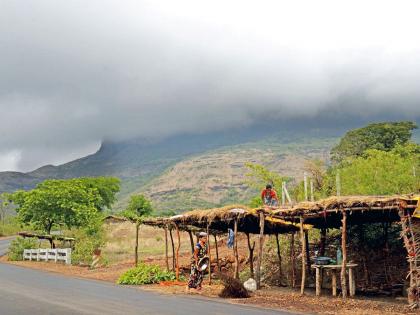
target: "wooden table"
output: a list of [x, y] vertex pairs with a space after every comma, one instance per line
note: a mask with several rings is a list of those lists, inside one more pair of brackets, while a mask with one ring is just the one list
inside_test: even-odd
[[[342, 265], [316, 265], [314, 264], [310, 267], [316, 269], [316, 295], [319, 296], [321, 295], [321, 274], [324, 269], [331, 270], [332, 278], [332, 295], [337, 297], [337, 270], [341, 271]], [[346, 270], [348, 270], [349, 280], [349, 295], [354, 297], [356, 289], [354, 272], [354, 268], [358, 266], [357, 264], [349, 263], [346, 266]]]

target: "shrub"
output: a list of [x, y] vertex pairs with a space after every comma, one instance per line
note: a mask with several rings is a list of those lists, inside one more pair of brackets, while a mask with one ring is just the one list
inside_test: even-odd
[[175, 280], [175, 274], [172, 272], [168, 272], [163, 270], [157, 265], [147, 265], [142, 263], [136, 267], [129, 270], [122, 275], [120, 277], [117, 281], [118, 284], [137, 285], [158, 283], [162, 281], [166, 281]]
[[84, 230], [79, 230], [75, 235], [76, 240], [74, 248], [72, 252], [72, 264], [86, 264], [90, 265], [92, 262], [92, 256], [95, 250], [101, 249], [105, 243], [105, 239], [104, 234], [101, 230], [96, 233], [92, 234]]
[[36, 239], [32, 238], [17, 238], [11, 242], [11, 244], [9, 247], [8, 255], [8, 259], [12, 261], [16, 261], [23, 260], [23, 253], [24, 249], [34, 249], [38, 248], [38, 242]]

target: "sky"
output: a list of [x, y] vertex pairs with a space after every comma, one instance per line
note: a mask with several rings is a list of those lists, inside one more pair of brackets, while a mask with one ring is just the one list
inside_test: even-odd
[[0, 0], [0, 171], [29, 171], [46, 164], [60, 164], [94, 152], [105, 138], [115, 141], [138, 137], [156, 139], [180, 133], [194, 133], [249, 126], [265, 117], [289, 121], [295, 119], [313, 121], [327, 116], [332, 127], [336, 121], [351, 120], [375, 121], [385, 116], [397, 119], [420, 119], [420, 78], [419, 1], [354, 0], [308, 1], [251, 1], [123, 0]]

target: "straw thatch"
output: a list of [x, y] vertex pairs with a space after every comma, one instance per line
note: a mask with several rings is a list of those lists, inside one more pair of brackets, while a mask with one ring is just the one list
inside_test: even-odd
[[414, 212], [417, 205], [417, 197], [410, 195], [403, 196], [334, 196], [314, 202], [301, 202], [289, 208], [277, 209], [272, 211], [273, 216], [289, 222], [298, 222], [300, 215], [305, 219], [305, 223], [313, 225], [316, 227], [337, 227], [341, 226], [341, 211], [344, 210], [349, 212], [348, 220], [350, 225], [367, 223], [390, 222], [399, 221], [399, 217], [398, 212], [401, 206]]
[[[259, 219], [258, 212], [263, 210], [251, 209], [245, 206], [239, 205], [231, 205], [226, 207], [203, 210], [203, 209], [190, 211], [170, 218], [170, 221], [175, 224], [195, 226], [199, 228], [205, 228], [209, 227], [209, 229], [225, 232], [230, 228], [233, 229], [234, 221], [238, 219], [238, 231], [241, 232], [257, 234], [260, 232], [259, 227]], [[298, 231], [298, 227], [291, 223], [278, 218], [267, 217], [265, 221], [265, 226], [264, 228], [265, 234], [276, 234], [285, 233], [293, 231]]]

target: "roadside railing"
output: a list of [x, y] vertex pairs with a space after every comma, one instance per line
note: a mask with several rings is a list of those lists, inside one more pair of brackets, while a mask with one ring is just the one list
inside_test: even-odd
[[56, 249], [24, 249], [23, 255], [23, 259], [33, 261], [50, 261], [59, 262], [63, 261], [66, 264], [71, 264], [71, 248], [66, 248], [62, 249], [58, 248]]

